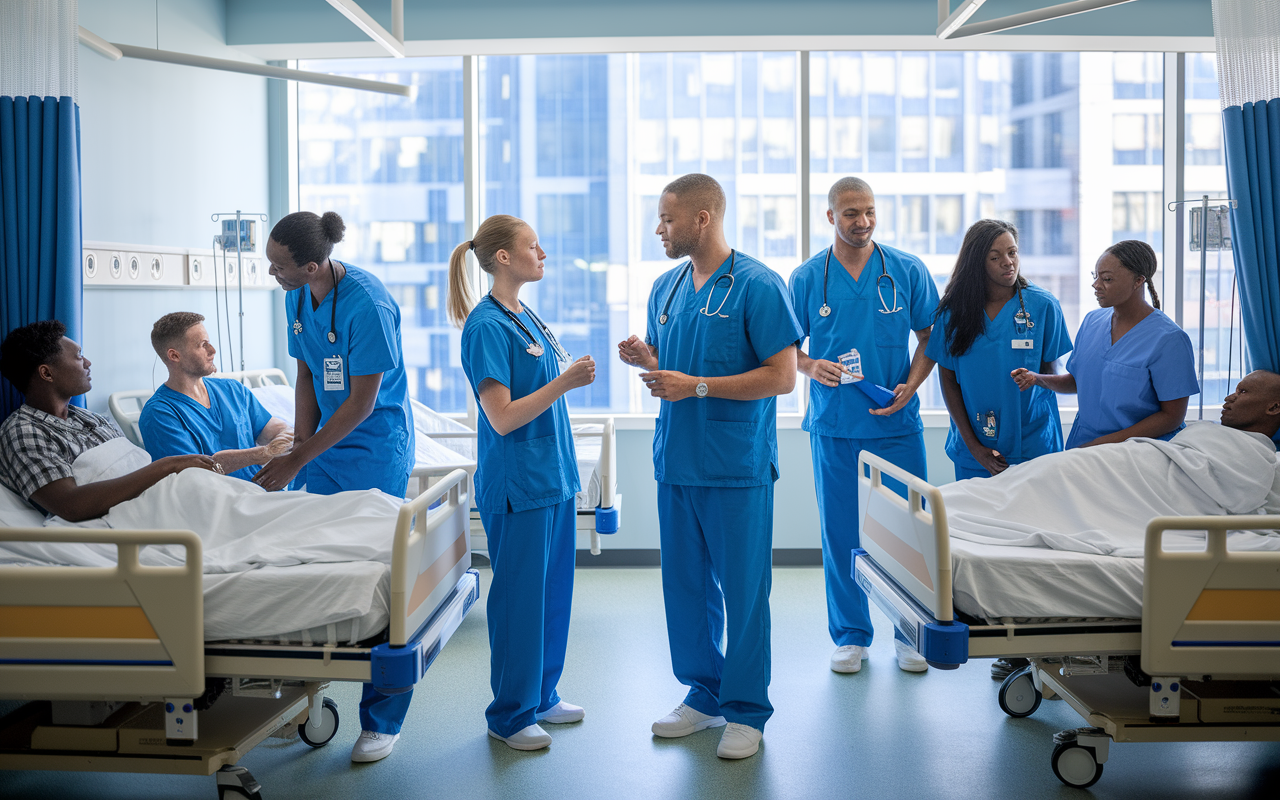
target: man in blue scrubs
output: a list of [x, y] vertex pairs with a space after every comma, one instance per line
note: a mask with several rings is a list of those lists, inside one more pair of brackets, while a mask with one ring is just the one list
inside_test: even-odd
[[[286, 291], [289, 354], [297, 359], [298, 377], [295, 389], [295, 445], [291, 451], [270, 461], [252, 480], [270, 491], [284, 488], [305, 467], [306, 491], [318, 494], [374, 489], [403, 498], [414, 459], [414, 429], [402, 349], [399, 307], [376, 276], [331, 257], [333, 246], [344, 238], [345, 224], [336, 212], [296, 212], [281, 219], [273, 229], [265, 249], [271, 274]], [[377, 761], [389, 755], [398, 737], [413, 692], [382, 695], [365, 683], [360, 708], [361, 732], [350, 757], [357, 762]]]
[[[756, 753], [772, 709], [767, 692], [770, 679], [770, 591], [774, 483], [778, 476], [775, 397], [792, 391], [795, 381], [795, 345], [801, 335], [780, 277], [755, 259], [730, 249], [722, 232], [726, 200], [721, 186], [707, 175], [691, 174], [669, 183], [660, 197], [658, 230], [668, 257], [689, 259], [658, 278], [650, 295], [646, 340], [633, 336], [618, 345], [622, 361], [646, 369], [641, 375], [652, 395], [662, 399], [654, 440], [664, 600], [673, 670], [678, 680], [690, 688], [683, 703], [651, 727], [656, 736], [675, 739], [710, 727], [727, 726], [717, 750], [720, 758], [741, 759]], [[719, 650], [727, 630], [727, 650]]]
[[192, 312], [173, 312], [155, 322], [151, 335], [151, 344], [169, 371], [168, 380], [158, 388], [143, 408], [139, 421], [144, 446], [153, 458], [197, 453], [212, 456], [219, 470], [233, 477], [249, 480], [273, 457], [289, 450], [292, 445], [292, 434], [283, 420], [272, 417], [246, 387], [238, 381], [208, 377], [216, 371], [214, 359], [216, 351], [209, 339], [203, 316]]
[[[829, 664], [835, 672], [858, 673], [873, 635], [866, 595], [851, 576], [851, 551], [859, 547], [858, 458], [864, 448], [924, 479], [926, 460], [917, 392], [935, 364], [925, 353], [939, 297], [933, 279], [918, 257], [873, 241], [876, 219], [874, 194], [866, 182], [848, 176], [837, 181], [829, 191], [828, 219], [835, 227], [834, 243], [796, 269], [789, 280], [792, 302], [804, 336], [809, 338], [808, 352], [800, 348], [797, 368], [811, 379], [809, 403], [802, 427], [810, 436], [822, 536], [830, 635], [837, 646]], [[883, 408], [852, 383], [840, 381], [850, 371], [839, 363], [841, 355], [858, 350], [864, 380], [893, 391], [893, 401]], [[916, 651], [899, 639], [896, 644], [899, 667], [909, 671], [925, 671], [928, 665]], [[913, 356], [908, 349], [912, 330], [918, 340]]]

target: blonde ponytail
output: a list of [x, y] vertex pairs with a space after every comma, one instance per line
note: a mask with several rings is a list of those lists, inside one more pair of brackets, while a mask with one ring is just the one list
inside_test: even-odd
[[450, 321], [457, 327], [462, 328], [466, 319], [476, 302], [466, 264], [466, 252], [473, 247], [472, 242], [465, 242], [457, 246], [450, 257], [448, 275], [448, 291], [447, 308]]
[[449, 269], [448, 313], [451, 321], [458, 327], [463, 327], [467, 317], [477, 301], [474, 295], [466, 266], [466, 254], [468, 250], [474, 251], [477, 262], [483, 271], [493, 275], [497, 251], [504, 250], [513, 251], [517, 244], [516, 237], [530, 226], [522, 220], [511, 215], [492, 215], [482, 222], [471, 241], [458, 245], [451, 255]]

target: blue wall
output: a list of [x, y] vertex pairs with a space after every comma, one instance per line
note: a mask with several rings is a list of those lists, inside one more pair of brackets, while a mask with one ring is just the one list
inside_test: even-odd
[[[428, 40], [637, 36], [814, 35], [933, 35], [937, 26], [937, 0], [795, 0], [785, 3], [769, 0], [545, 0], [406, 0], [405, 24], [407, 40]], [[227, 0], [228, 42], [234, 45], [285, 43], [367, 41], [363, 34], [329, 5], [317, 0]], [[1020, 29], [1013, 33], [1024, 35], [1212, 36], [1211, 0], [1140, 0], [1128, 4]], [[988, 19], [1046, 6], [1044, 0], [990, 0], [973, 20]], [[361, 5], [385, 27], [390, 28], [390, 0], [362, 0]]]
[[[81, 109], [84, 240], [208, 249], [216, 229], [209, 214], [239, 209], [265, 212], [268, 205], [266, 79], [128, 59], [111, 62], [82, 47], [80, 53], [80, 105]], [[104, 411], [109, 392], [152, 387], [152, 366], [160, 383], [166, 377], [149, 346], [150, 324], [168, 311], [189, 310], [213, 316], [213, 291], [192, 289], [128, 290], [86, 287], [84, 302], [84, 350], [94, 364], [94, 388], [87, 399], [92, 410]], [[246, 58], [225, 45], [226, 9], [222, 0], [163, 0], [158, 7], [154, 0], [80, 0], [80, 24], [107, 40], [144, 47], [163, 49], [226, 58]], [[260, 290], [245, 293], [246, 367], [274, 366], [275, 308], [279, 293]], [[237, 307], [232, 305], [232, 328], [238, 330]]]

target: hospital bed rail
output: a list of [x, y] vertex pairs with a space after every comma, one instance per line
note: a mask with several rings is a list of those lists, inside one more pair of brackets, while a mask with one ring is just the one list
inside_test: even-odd
[[[1085, 789], [1099, 779], [1112, 742], [1237, 741], [1280, 741], [1280, 698], [1272, 688], [1280, 678], [1280, 551], [1232, 551], [1226, 545], [1231, 531], [1280, 529], [1280, 515], [1155, 517], [1146, 529], [1142, 620], [969, 624], [957, 620], [950, 595], [950, 544], [945, 505], [938, 489], [877, 456], [863, 452], [859, 467], [861, 547], [853, 555], [854, 578], [934, 667], [954, 668], [971, 657], [1027, 657], [1032, 664], [1010, 675], [999, 688], [1000, 707], [1013, 718], [1033, 714], [1043, 697], [1059, 695], [1091, 726], [1057, 734], [1051, 758], [1053, 773], [1068, 785]], [[1204, 531], [1207, 545], [1203, 551], [1167, 550], [1161, 545], [1166, 531]], [[884, 485], [886, 475], [908, 485], [906, 500]]]
[[[407, 691], [420, 680], [479, 597], [479, 575], [470, 566], [468, 517], [470, 483], [464, 470], [456, 470], [402, 508], [395, 522], [390, 581], [390, 620], [386, 643], [361, 646], [203, 642], [202, 543], [195, 533], [68, 528], [0, 529], [0, 541], [115, 544], [119, 557], [112, 567], [0, 566], [0, 699], [52, 701], [25, 705], [0, 721], [0, 768], [215, 774], [222, 793], [255, 796], [257, 782], [235, 762], [284, 724], [298, 722], [300, 738], [312, 747], [324, 746], [337, 733], [338, 706], [324, 695], [331, 680], [367, 681], [387, 694]], [[148, 545], [179, 545], [186, 550], [182, 566], [141, 566], [138, 552]], [[92, 711], [88, 700], [108, 709], [90, 723], [58, 721], [58, 707]]]

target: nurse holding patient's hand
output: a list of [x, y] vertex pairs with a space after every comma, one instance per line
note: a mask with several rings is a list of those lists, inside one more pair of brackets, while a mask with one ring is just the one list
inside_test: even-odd
[[[532, 228], [517, 217], [495, 214], [481, 223], [472, 241], [457, 246], [450, 259], [448, 308], [451, 320], [462, 328], [461, 363], [479, 404], [476, 503], [487, 537], [493, 576], [487, 601], [493, 699], [486, 712], [489, 735], [520, 751], [549, 747], [552, 739], [538, 723], [573, 723], [584, 719], [584, 709], [561, 700], [556, 688], [565, 662], [575, 562], [575, 495], [580, 487], [565, 392], [594, 382], [595, 364], [589, 355], [573, 361], [541, 318], [519, 297], [523, 286], [543, 279], [545, 255]], [[470, 250], [493, 282], [489, 293], [475, 301], [468, 276], [465, 254]]]
[[[296, 212], [281, 219], [273, 229], [266, 248], [271, 274], [286, 291], [289, 354], [297, 359], [298, 378], [295, 390], [295, 443], [292, 451], [272, 459], [252, 480], [270, 491], [284, 488], [304, 467], [307, 492], [327, 495], [342, 491], [376, 489], [403, 498], [414, 457], [414, 434], [402, 348], [399, 308], [380, 281], [366, 271], [330, 257], [334, 245], [342, 240], [345, 226], [337, 213]], [[384, 696], [365, 683], [360, 708], [361, 732], [350, 757], [357, 762], [377, 761], [389, 755], [398, 737], [413, 692]]]
[[[1045, 375], [1017, 369], [1013, 376], [1020, 387], [1043, 386], [1060, 393], [1079, 393], [1079, 410], [1066, 443], [1067, 448], [1119, 442], [1139, 436], [1169, 440], [1182, 428], [1190, 396], [1199, 392], [1191, 338], [1161, 310], [1153, 279], [1158, 266], [1154, 250], [1144, 242], [1126, 239], [1108, 248], [1097, 262], [1093, 288], [1101, 309], [1089, 313], [1081, 324], [1065, 375]], [[1151, 294], [1152, 304], [1146, 303], [1144, 288]]]
[[1055, 361], [1072, 349], [1059, 303], [1049, 292], [1028, 282], [1020, 273], [1017, 230], [1006, 221], [980, 220], [967, 231], [950, 280], [935, 316], [935, 335], [930, 338], [926, 354], [938, 363], [942, 392], [952, 420], [945, 450], [953, 461], [957, 480], [995, 475], [1014, 465], [1064, 448], [1056, 399], [1051, 391], [1038, 384], [1023, 392], [1010, 375], [1016, 370], [1053, 374]]

